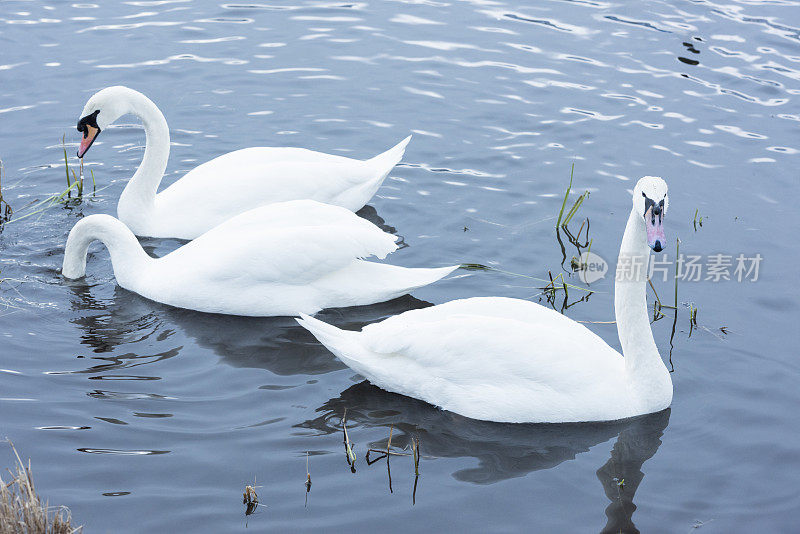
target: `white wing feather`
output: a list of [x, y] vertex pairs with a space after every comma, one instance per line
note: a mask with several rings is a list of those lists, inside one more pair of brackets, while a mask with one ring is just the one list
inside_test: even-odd
[[[322, 204], [311, 200], [300, 200], [271, 205], [246, 212], [211, 230], [167, 256], [163, 260], [197, 265], [194, 276], [206, 280], [245, 279], [255, 283], [272, 281], [302, 285], [349, 265], [353, 260], [373, 256], [382, 258], [397, 249], [396, 238], [344, 208]], [[206, 254], [208, 250], [215, 251], [213, 255]]]

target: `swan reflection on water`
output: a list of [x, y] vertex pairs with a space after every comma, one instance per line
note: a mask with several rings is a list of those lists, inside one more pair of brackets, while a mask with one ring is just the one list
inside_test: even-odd
[[[658, 451], [663, 433], [669, 422], [670, 409], [618, 422], [570, 424], [513, 424], [479, 421], [441, 410], [421, 401], [382, 390], [364, 381], [349, 388], [317, 409], [318, 417], [296, 425], [326, 434], [341, 433], [341, 419], [346, 413], [348, 430], [352, 435], [359, 426], [370, 428], [385, 427], [388, 438], [389, 426], [393, 427], [392, 445], [398, 448], [410, 447], [412, 438], [418, 437], [423, 457], [456, 458], [472, 457], [478, 460], [478, 466], [457, 471], [452, 474], [457, 480], [477, 484], [490, 484], [556, 466], [599, 444], [616, 437], [608, 462], [597, 470], [597, 476], [610, 502], [606, 509], [607, 523], [602, 532], [628, 533], [638, 532], [631, 518], [636, 508], [633, 502], [635, 493], [643, 478], [642, 465]], [[386, 449], [386, 440], [369, 444], [376, 449]]]
[[[232, 367], [261, 368], [279, 375], [317, 375], [345, 368], [329, 351], [319, 344], [291, 317], [246, 317], [212, 314], [177, 308], [151, 301], [118, 286], [114, 288], [113, 296], [107, 300], [93, 296], [91, 287], [81, 282], [68, 285], [76, 298], [71, 299], [73, 311], [79, 312], [70, 321], [82, 330], [80, 343], [87, 346], [96, 354], [93, 358], [108, 362], [83, 371], [90, 373], [99, 371], [129, 367], [134, 363], [156, 362], [175, 355], [184, 350], [185, 340], [180, 339], [182, 334], [198, 346], [211, 351]], [[389, 301], [372, 305], [324, 310], [317, 316], [346, 329], [359, 329], [365, 325], [408, 310], [431, 306], [430, 303], [406, 295]], [[160, 353], [151, 355], [133, 354], [126, 350], [126, 354], [118, 354], [118, 347], [152, 338], [159, 340]], [[176, 341], [170, 344], [166, 341], [174, 336]]]

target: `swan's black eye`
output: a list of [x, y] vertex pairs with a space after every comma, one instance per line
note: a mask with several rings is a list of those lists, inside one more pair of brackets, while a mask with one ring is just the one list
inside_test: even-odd
[[652, 200], [643, 193], [644, 199], [645, 197], [644, 215], [646, 218], [647, 212], [651, 207], [655, 209], [655, 204], [653, 200]]
[[77, 130], [80, 132], [86, 133], [86, 126], [88, 125], [94, 128], [99, 129], [97, 122], [97, 117], [100, 111], [101, 110], [97, 110], [92, 113], [81, 118], [78, 122], [77, 126]]

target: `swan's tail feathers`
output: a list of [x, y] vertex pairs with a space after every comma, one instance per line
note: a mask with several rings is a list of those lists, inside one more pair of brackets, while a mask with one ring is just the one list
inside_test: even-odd
[[358, 333], [341, 329], [303, 313], [300, 313], [301, 317], [296, 319], [298, 323], [311, 333], [322, 344], [338, 357], [348, 364], [352, 358], [352, 354], [359, 352], [358, 344], [354, 341]]
[[454, 271], [458, 266], [435, 268], [409, 268], [363, 260], [354, 260], [350, 265], [320, 279], [315, 283], [315, 287], [324, 293], [337, 296], [324, 307], [339, 306], [354, 306], [367, 305], [390, 300], [437, 281]]
[[380, 154], [363, 162], [363, 174], [361, 178], [363, 182], [339, 195], [332, 203], [343, 206], [355, 212], [364, 206], [375, 194], [394, 167], [402, 159], [407, 145], [411, 139], [410, 135], [395, 146]]
[[387, 174], [402, 158], [406, 148], [412, 137], [411, 135], [410, 135], [393, 147], [386, 151], [368, 160], [372, 164], [385, 170]]
[[406, 284], [409, 291], [431, 284], [443, 278], [459, 268], [459, 266], [448, 266], [450, 267], [432, 268], [411, 268], [405, 269], [406, 278], [404, 283]]

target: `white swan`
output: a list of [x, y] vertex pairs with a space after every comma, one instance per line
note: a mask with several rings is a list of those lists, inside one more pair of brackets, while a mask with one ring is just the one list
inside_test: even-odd
[[91, 215], [79, 221], [70, 232], [66, 244], [62, 273], [67, 279], [79, 278], [85, 274], [87, 249], [90, 243], [99, 239], [108, 248], [115, 276], [120, 286], [150, 299], [179, 307], [214, 313], [254, 316], [296, 315], [302, 312], [315, 313], [323, 308], [362, 305], [389, 300], [442, 278], [457, 268], [406, 268], [361, 260], [371, 255], [382, 258], [397, 249], [396, 238], [344, 208], [307, 200], [297, 200], [260, 207], [238, 215], [161, 258], [147, 256], [132, 232], [120, 221], [109, 215]]
[[192, 239], [235, 215], [265, 204], [300, 199], [311, 199], [356, 211], [365, 205], [403, 155], [410, 136], [391, 149], [373, 158], [364, 161], [297, 148], [253, 147], [227, 153], [198, 166], [161, 192], [157, 191], [167, 165], [170, 147], [169, 130], [164, 116], [152, 101], [142, 94], [126, 87], [116, 86], [103, 89], [88, 99], [76, 127], [83, 135], [77, 155], [82, 158], [99, 134], [120, 117], [129, 113], [142, 119], [146, 137], [146, 145], [142, 163], [123, 191], [118, 203], [118, 216], [136, 235]]
[[[586, 327], [552, 310], [525, 300], [492, 297], [458, 300], [401, 314], [363, 328], [362, 332], [344, 331], [304, 314], [298, 321], [351, 368], [384, 389], [420, 399], [470, 418], [503, 422], [578, 422], [616, 420], [658, 411], [670, 406], [673, 391], [670, 375], [660, 357], [650, 329], [646, 303], [646, 267], [640, 273], [620, 269], [615, 286], [615, 315], [624, 358]], [[667, 208], [667, 186], [661, 178], [645, 177], [638, 182], [633, 192], [633, 204], [621, 245], [619, 266], [647, 265], [650, 247], [659, 252], [664, 244], [662, 220]]]

